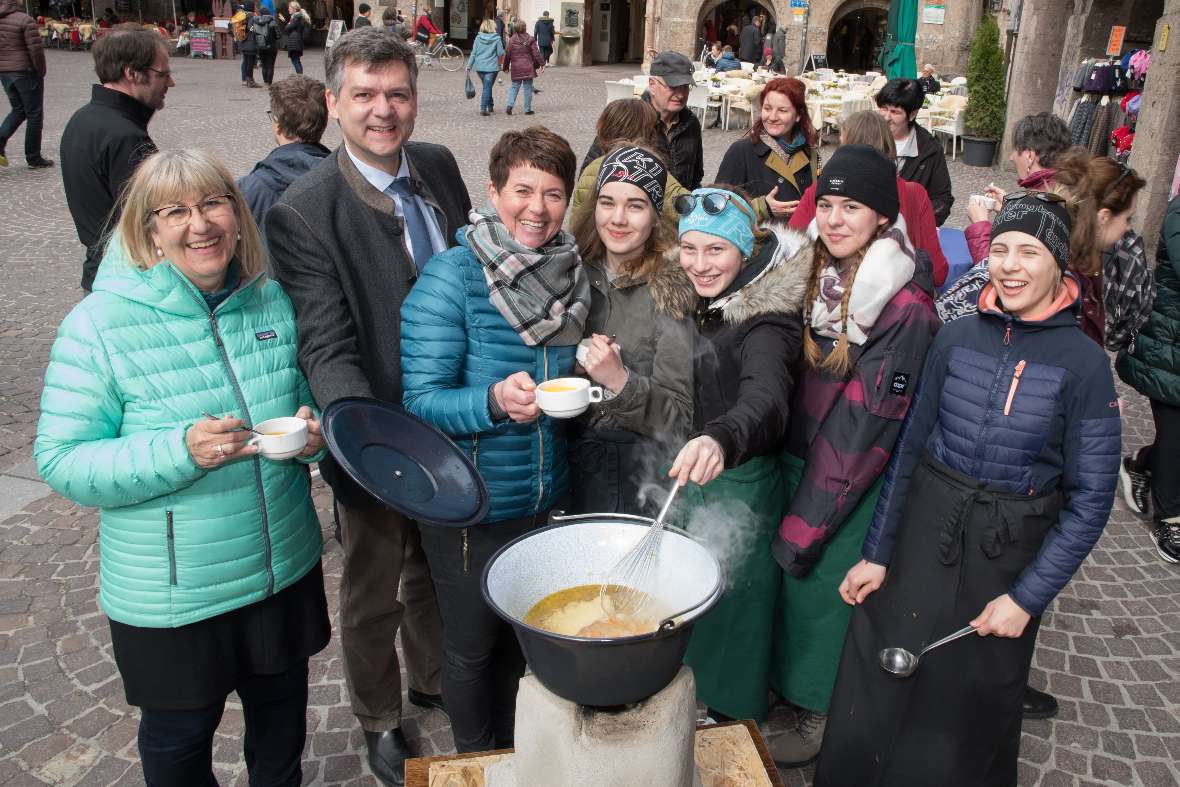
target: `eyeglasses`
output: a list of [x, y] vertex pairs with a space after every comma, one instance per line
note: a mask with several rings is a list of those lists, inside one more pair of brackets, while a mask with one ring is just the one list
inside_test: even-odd
[[1053, 204], [1063, 204], [1068, 201], [1063, 195], [1052, 192], [1036, 191], [1027, 190], [1007, 193], [1003, 198], [1003, 203], [1006, 204], [1011, 201], [1027, 197], [1035, 199], [1042, 202]]
[[171, 228], [178, 229], [188, 225], [191, 221], [194, 209], [199, 211], [206, 218], [224, 217], [232, 214], [234, 210], [234, 197], [228, 193], [208, 197], [194, 205], [179, 204], [166, 206], [152, 211], [165, 225]]
[[160, 76], [165, 79], [170, 79], [173, 73], [169, 70], [160, 70], [150, 66], [146, 69]]
[[673, 207], [679, 215], [684, 216], [690, 215], [699, 203], [706, 214], [713, 215], [720, 215], [731, 201], [736, 207], [753, 220], [755, 220], [745, 206], [730, 193], [713, 192], [701, 195], [693, 194], [683, 194], [676, 197], [673, 203]]

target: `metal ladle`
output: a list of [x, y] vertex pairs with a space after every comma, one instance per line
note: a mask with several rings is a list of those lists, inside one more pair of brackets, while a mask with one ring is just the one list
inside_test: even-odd
[[879, 656], [881, 667], [886, 671], [898, 677], [909, 677], [916, 671], [920, 659], [927, 653], [932, 650], [976, 631], [977, 630], [969, 625], [927, 646], [916, 656], [911, 652], [903, 648], [893, 647], [881, 650]]

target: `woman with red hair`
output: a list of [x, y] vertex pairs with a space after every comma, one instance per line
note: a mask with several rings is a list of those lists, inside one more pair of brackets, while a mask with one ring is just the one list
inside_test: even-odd
[[715, 182], [739, 187], [754, 197], [752, 201], [760, 222], [778, 221], [785, 224], [795, 209], [802, 194], [817, 177], [819, 168], [818, 135], [808, 114], [805, 101], [806, 86], [796, 78], [779, 77], [770, 81], [761, 92], [758, 103], [758, 115], [748, 133], [730, 146], [723, 159]]

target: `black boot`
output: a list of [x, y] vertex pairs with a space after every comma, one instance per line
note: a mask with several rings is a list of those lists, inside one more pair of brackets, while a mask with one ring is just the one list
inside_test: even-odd
[[415, 755], [411, 748], [400, 727], [383, 732], [364, 732], [368, 750], [368, 763], [373, 774], [381, 783], [395, 787], [401, 787], [405, 784], [404, 767], [405, 761]]
[[1023, 717], [1027, 719], [1046, 719], [1055, 717], [1058, 712], [1058, 701], [1051, 695], [1026, 685], [1023, 700]]

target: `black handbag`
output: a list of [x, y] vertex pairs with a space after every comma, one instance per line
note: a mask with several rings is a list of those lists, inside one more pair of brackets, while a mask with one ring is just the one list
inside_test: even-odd
[[470, 75], [471, 73], [469, 69], [466, 73], [465, 86], [465, 95], [467, 99], [473, 99], [476, 94], [476, 89]]

